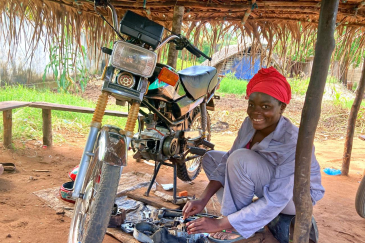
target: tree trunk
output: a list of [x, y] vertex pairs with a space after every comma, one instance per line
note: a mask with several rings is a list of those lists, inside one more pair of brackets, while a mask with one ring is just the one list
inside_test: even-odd
[[307, 91], [300, 124], [295, 160], [294, 193], [293, 197], [296, 209], [296, 216], [293, 243], [308, 243], [311, 226], [312, 209], [312, 202], [310, 192], [310, 184], [311, 156], [313, 147], [313, 143], [316, 129], [320, 116], [322, 99], [332, 53], [335, 47], [334, 34], [339, 0], [322, 0], [318, 29], [317, 40], [315, 50], [315, 54], [309, 87]]
[[342, 168], [342, 175], [348, 175], [350, 163], [352, 149], [353, 143], [353, 139], [356, 122], [356, 120], [358, 113], [362, 100], [365, 88], [365, 60], [364, 58], [363, 70], [362, 68], [362, 73], [356, 93], [356, 96], [351, 109], [348, 121], [347, 132], [344, 149]]
[[[340, 66], [340, 80], [346, 87], [347, 83], [348, 69], [349, 64], [348, 63], [348, 61], [349, 57], [345, 57], [343, 61]], [[349, 54], [344, 54], [347, 55]]]
[[[175, 34], [181, 34], [182, 20], [183, 22], [184, 7], [182, 6], [175, 6], [174, 9], [174, 13], [172, 25], [172, 32]], [[170, 43], [169, 48], [167, 64], [175, 69], [176, 69], [177, 59], [178, 55], [178, 51], [176, 50], [175, 45], [174, 43]]]

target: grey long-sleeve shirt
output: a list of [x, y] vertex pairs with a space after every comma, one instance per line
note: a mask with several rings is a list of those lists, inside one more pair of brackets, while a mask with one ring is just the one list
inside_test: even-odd
[[[260, 142], [253, 145], [251, 149], [259, 154], [274, 165], [275, 170], [274, 175], [269, 184], [264, 187], [263, 197], [238, 211], [234, 211], [236, 207], [226, 207], [222, 208], [222, 214], [227, 216], [231, 224], [243, 237], [248, 238], [259, 229], [264, 226], [279, 214], [293, 197], [295, 158], [296, 147], [298, 135], [298, 128], [294, 125], [286, 118], [282, 116], [275, 130]], [[210, 179], [220, 181], [224, 186], [227, 159], [233, 151], [245, 147], [255, 133], [251, 120], [247, 117], [244, 121], [240, 129], [232, 147], [223, 157], [220, 164], [212, 174]], [[320, 167], [314, 153], [313, 148], [311, 166], [310, 191], [313, 205], [323, 197], [325, 191], [321, 183]]]

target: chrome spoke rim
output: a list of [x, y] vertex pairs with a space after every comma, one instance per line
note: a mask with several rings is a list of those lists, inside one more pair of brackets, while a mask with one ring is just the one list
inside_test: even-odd
[[93, 205], [94, 199], [98, 192], [98, 186], [100, 182], [100, 178], [102, 165], [101, 161], [97, 160], [95, 163], [89, 165], [94, 167], [93, 169], [91, 166], [92, 171], [89, 175], [85, 182], [87, 185], [85, 186], [83, 199], [77, 199], [77, 205], [74, 213], [76, 213], [75, 220], [73, 226], [72, 238], [73, 242], [82, 242], [84, 235], [89, 223], [90, 216], [92, 212]]

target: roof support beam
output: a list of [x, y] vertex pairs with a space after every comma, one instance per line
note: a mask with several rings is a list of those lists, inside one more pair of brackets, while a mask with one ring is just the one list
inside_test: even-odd
[[[175, 34], [181, 34], [182, 25], [184, 12], [184, 7], [182, 6], [175, 6], [174, 9], [174, 13], [172, 25], [172, 32]], [[175, 69], [176, 69], [177, 62], [178, 52], [174, 43], [170, 43], [169, 48], [167, 64]]]
[[335, 46], [334, 33], [336, 25], [336, 20], [339, 0], [323, 0], [322, 3], [318, 26], [317, 43], [315, 49], [315, 53], [312, 71], [303, 109], [302, 114], [296, 150], [295, 162], [294, 193], [293, 197], [296, 209], [296, 216], [293, 243], [308, 243], [311, 226], [312, 210], [312, 203], [310, 191], [311, 157], [312, 159], [313, 142], [321, 111], [322, 99], [332, 53]]
[[245, 24], [253, 9], [256, 4], [257, 7], [256, 0], [252, 0], [252, 7], [247, 10], [242, 21], [242, 25], [246, 25]]
[[[158, 1], [148, 1], [145, 7], [152, 8], [158, 8], [169, 7], [177, 5], [182, 6], [198, 9], [208, 9], [231, 10], [236, 10], [234, 11], [242, 10], [246, 10], [252, 6], [249, 4], [219, 4], [209, 3], [198, 1], [183, 1], [168, 1], [164, 2]], [[266, 1], [262, 2], [257, 2], [258, 9], [264, 9], [274, 7], [296, 7], [300, 8], [309, 7], [319, 7], [318, 3], [310, 1], [297, 1], [293, 2], [285, 1]], [[124, 2], [116, 0], [112, 0], [111, 3], [116, 7], [132, 7], [143, 8], [145, 3], [141, 2]], [[355, 9], [359, 4], [352, 4], [346, 3], [348, 4], [341, 4], [340, 8], [351, 10]]]
[[[191, 18], [185, 17], [185, 21], [242, 21], [245, 16], [235, 16], [243, 11], [249, 11], [253, 5], [249, 4], [210, 4], [202, 2], [192, 2], [179, 2], [179, 6], [186, 6], [185, 12], [192, 14], [201, 14], [202, 10], [207, 14], [211, 13], [215, 15], [211, 17], [201, 17], [191, 16]], [[300, 1], [296, 2], [278, 1], [270, 2], [270, 4], [263, 2], [256, 2], [258, 7], [255, 11], [256, 15], [251, 12], [251, 15], [255, 21], [269, 21], [276, 20], [295, 21], [310, 22], [308, 19], [276, 18], [267, 17], [263, 19], [255, 18], [262, 12], [268, 15], [267, 11], [286, 11], [280, 14], [292, 14], [294, 18], [300, 14], [305, 14], [309, 17], [318, 15], [320, 6], [317, 2]], [[155, 21], [172, 21], [171, 13], [171, 9], [177, 2], [166, 2], [162, 3], [157, 1], [148, 1], [146, 7], [150, 9], [152, 8], [151, 12], [153, 13], [155, 9], [159, 9], [158, 12], [167, 15], [163, 18], [151, 18]], [[338, 14], [342, 16], [355, 17], [365, 17], [365, 12], [363, 6], [365, 6], [365, 1], [359, 4], [342, 4], [338, 10]], [[127, 8], [133, 11], [145, 11], [143, 3], [129, 2], [122, 2], [116, 0], [112, 1], [114, 7]], [[63, 2], [58, 0], [45, 0], [48, 2], [52, 2], [64, 5], [80, 10], [85, 13], [96, 15], [95, 12], [87, 10], [82, 7], [76, 7], [71, 0], [64, 0], [67, 2]], [[360, 23], [358, 24], [353, 22], [348, 24], [340, 23], [342, 25], [360, 27], [365, 26]], [[78, 0], [78, 3], [89, 5], [93, 3], [88, 0]], [[317, 21], [310, 21], [313, 23], [317, 23]], [[221, 12], [222, 16], [217, 15]], [[219, 8], [219, 12], [215, 11]], [[246, 22], [250, 20], [249, 17]], [[99, 10], [103, 12], [102, 9]]]

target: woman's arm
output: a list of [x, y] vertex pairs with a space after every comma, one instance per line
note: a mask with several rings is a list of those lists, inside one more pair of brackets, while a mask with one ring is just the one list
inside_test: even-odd
[[222, 186], [221, 182], [213, 180], [211, 180], [208, 184], [201, 196], [200, 195], [199, 199], [188, 201], [182, 210], [184, 219], [188, 217], [201, 212], [209, 201], [209, 200]]

